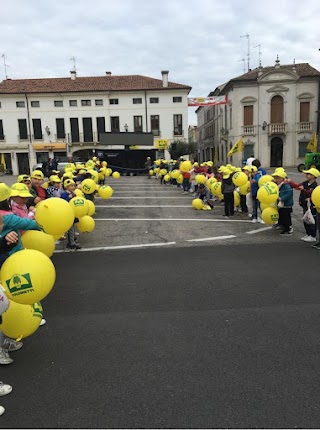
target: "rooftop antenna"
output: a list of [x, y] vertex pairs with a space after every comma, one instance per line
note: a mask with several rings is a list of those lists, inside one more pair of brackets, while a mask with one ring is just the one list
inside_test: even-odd
[[257, 44], [259, 45], [254, 46], [254, 48], [259, 48], [259, 54], [258, 52], [259, 56], [259, 68], [263, 67], [262, 66], [261, 58], [262, 54], [261, 49], [261, 44]]
[[243, 72], [245, 75], [245, 58], [240, 59], [242, 60], [238, 60], [238, 62], [243, 62]]
[[6, 63], [6, 58], [7, 58], [5, 54], [2, 54], [1, 57], [3, 58], [5, 73], [5, 78], [8, 79], [7, 71], [7, 67], [9, 67]]
[[241, 35], [240, 38], [245, 38], [243, 37], [247, 38], [248, 47], [247, 56], [247, 61], [248, 73], [250, 69], [250, 36], [247, 32], [245, 35]]
[[73, 71], [77, 72], [76, 71], [76, 59], [73, 55], [70, 59], [73, 63]]

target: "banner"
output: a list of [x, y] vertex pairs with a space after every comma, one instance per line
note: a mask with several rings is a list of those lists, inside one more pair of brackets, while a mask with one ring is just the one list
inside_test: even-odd
[[157, 149], [162, 150], [167, 149], [168, 147], [168, 139], [156, 139], [155, 141], [155, 145]]
[[231, 149], [226, 156], [229, 157], [234, 154], [238, 152], [242, 152], [243, 150], [243, 142], [242, 138], [240, 138]]
[[225, 104], [227, 103], [228, 99], [226, 95], [222, 95], [224, 96], [216, 96], [204, 97], [192, 98], [188, 98], [188, 106], [209, 106]]
[[307, 149], [311, 151], [313, 153], [317, 152], [317, 140], [316, 133], [313, 133], [313, 134], [310, 141], [309, 142], [306, 148]]

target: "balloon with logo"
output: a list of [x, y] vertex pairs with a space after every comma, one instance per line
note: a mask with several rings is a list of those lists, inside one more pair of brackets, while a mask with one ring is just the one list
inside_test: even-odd
[[222, 193], [221, 189], [222, 183], [220, 182], [215, 182], [211, 187], [211, 191], [214, 196], [220, 196]]
[[91, 169], [93, 169], [95, 166], [95, 162], [92, 160], [88, 160], [86, 163], [86, 168]]
[[77, 197], [73, 197], [69, 202], [74, 212], [75, 217], [78, 218], [82, 217], [88, 213], [88, 200], [83, 197], [81, 197], [75, 196]]
[[98, 192], [99, 196], [103, 199], [109, 199], [113, 194], [113, 190], [110, 186], [106, 185], [102, 185], [101, 187], [100, 185]]
[[245, 195], [249, 194], [251, 190], [251, 186], [250, 181], [247, 181], [245, 184], [240, 187], [239, 188], [239, 192], [241, 195]]
[[2, 314], [2, 323], [0, 326], [0, 330], [7, 336], [13, 339], [20, 340], [33, 334], [37, 330], [40, 325], [43, 315], [43, 311], [42, 306], [40, 302], [29, 305], [30, 304], [20, 304], [10, 300], [10, 304], [8, 310]]
[[172, 179], [178, 179], [178, 178], [180, 174], [179, 170], [175, 169], [176, 170], [172, 170], [170, 174], [170, 175]]
[[45, 254], [46, 256], [51, 257], [53, 254], [55, 247], [55, 240], [53, 236], [45, 233], [41, 231], [33, 230], [28, 230], [23, 234], [21, 238], [22, 244], [25, 249], [32, 249], [37, 250]]
[[22, 304], [32, 304], [41, 300], [49, 294], [55, 283], [56, 273], [53, 263], [45, 254], [37, 250], [25, 249], [12, 254], [4, 263], [1, 269], [1, 282], [9, 299]]
[[160, 171], [160, 175], [163, 176], [165, 176], [167, 173], [167, 169], [161, 169]]
[[206, 178], [207, 177], [201, 174], [197, 174], [195, 178], [196, 183], [199, 184], [205, 184], [207, 180]]
[[94, 219], [90, 216], [87, 215], [79, 219], [79, 222], [76, 224], [79, 231], [83, 233], [89, 233], [93, 231], [95, 227], [95, 223]]
[[261, 211], [262, 211], [267, 208], [269, 207], [276, 208], [276, 203], [274, 202], [275, 203], [268, 204], [264, 203], [260, 203], [260, 207]]
[[216, 182], [217, 182], [217, 179], [215, 177], [211, 177], [207, 180], [206, 184], [208, 189], [211, 190], [211, 186]]
[[240, 187], [244, 185], [248, 182], [248, 177], [244, 172], [240, 171], [238, 172], [236, 172], [233, 174], [232, 181], [236, 187]]
[[70, 229], [73, 224], [74, 220], [74, 212], [72, 208], [68, 202], [63, 199], [56, 197], [52, 197], [42, 201], [37, 204], [37, 209], [35, 215], [35, 219], [38, 224], [45, 233], [52, 235], [59, 235], [61, 236]]
[[318, 208], [320, 207], [320, 185], [319, 185], [313, 189], [311, 196], [311, 199], [314, 205]]
[[165, 182], [169, 182], [170, 180], [170, 176], [171, 175], [168, 174], [164, 175], [163, 179]]
[[93, 179], [95, 183], [97, 183], [99, 179], [99, 174], [96, 170], [92, 169], [90, 169], [86, 172], [89, 173], [90, 173], [92, 181]]
[[238, 192], [236, 191], [234, 191], [234, 207], [236, 207], [240, 205], [240, 196]]
[[262, 211], [261, 216], [262, 220], [268, 225], [272, 225], [277, 223], [279, 218], [279, 216], [277, 208], [269, 206]]
[[83, 193], [87, 194], [91, 194], [95, 192], [96, 190], [96, 184], [94, 180], [87, 178], [89, 179], [84, 179], [81, 183], [80, 187], [83, 192]]
[[197, 210], [202, 210], [204, 205], [204, 204], [202, 199], [197, 198], [192, 201], [192, 207]]
[[112, 177], [115, 179], [119, 179], [120, 177], [120, 173], [116, 171], [112, 173]]
[[270, 175], [262, 175], [259, 180], [258, 182], [258, 186], [260, 187], [267, 182], [273, 182], [273, 177]]
[[182, 161], [184, 162], [180, 163], [180, 166], [179, 167], [180, 171], [184, 172], [188, 172], [190, 171], [192, 167], [192, 163], [191, 162], [187, 160], [188, 161]]
[[181, 185], [183, 182], [183, 176], [184, 175], [180, 174], [176, 181], [177, 181], [177, 183]]
[[262, 185], [259, 189], [257, 193], [257, 199], [262, 203], [270, 203], [276, 202], [279, 196], [279, 191], [278, 186], [276, 183], [272, 182], [266, 182], [266, 183]]
[[95, 214], [95, 206], [93, 202], [91, 200], [87, 200], [88, 206], [88, 211], [87, 215], [91, 216]]

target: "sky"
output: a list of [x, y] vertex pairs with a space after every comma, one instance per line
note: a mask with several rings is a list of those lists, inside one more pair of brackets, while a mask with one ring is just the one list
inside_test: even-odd
[[[139, 74], [161, 79], [161, 70], [169, 70], [169, 81], [188, 85], [193, 87], [189, 95], [195, 97], [206, 96], [219, 85], [247, 71], [248, 38], [240, 36], [250, 35], [250, 68], [255, 69], [259, 64], [259, 49], [256, 45], [261, 45], [261, 66], [273, 66], [278, 54], [281, 64], [307, 62], [320, 71], [320, 0], [269, 0], [265, 2], [254, 0], [99, 0], [13, 0], [7, 1], [3, 0], [0, 29], [0, 55], [4, 54], [7, 66], [7, 76], [12, 79], [58, 77], [68, 77], [75, 57], [77, 76], [100, 76], [110, 71], [115, 75]], [[196, 124], [195, 108], [189, 108], [189, 123]], [[0, 58], [0, 80], [5, 79], [4, 58]]]

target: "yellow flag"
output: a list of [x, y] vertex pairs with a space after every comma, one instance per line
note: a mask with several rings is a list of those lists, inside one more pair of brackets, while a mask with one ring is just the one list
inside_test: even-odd
[[3, 165], [3, 169], [6, 170], [6, 164], [4, 155], [2, 152], [1, 157], [0, 165], [1, 163]]
[[238, 152], [242, 152], [243, 150], [243, 141], [241, 137], [230, 150], [227, 155], [227, 157], [229, 157], [234, 154]]
[[317, 140], [316, 133], [314, 132], [306, 148], [307, 149], [311, 151], [313, 153], [317, 152]]

